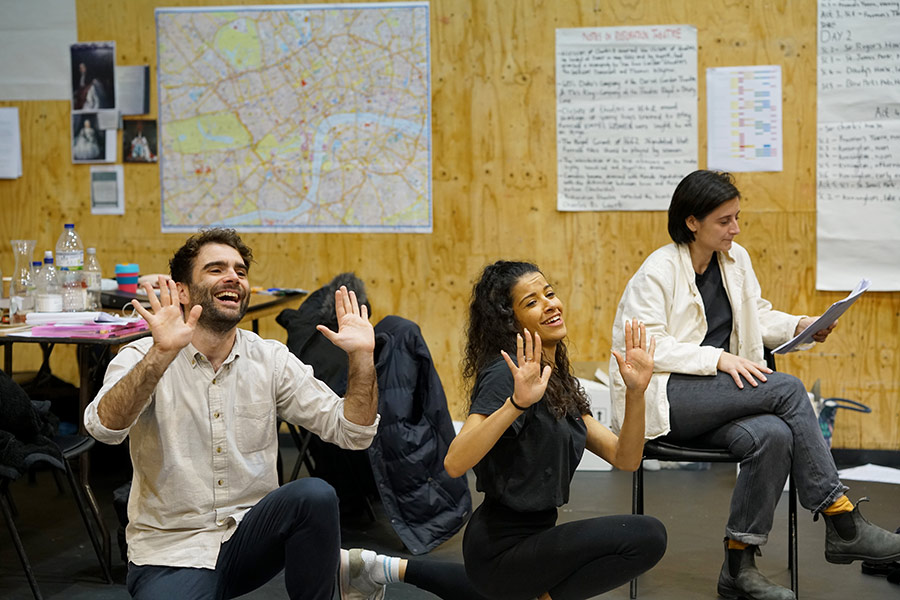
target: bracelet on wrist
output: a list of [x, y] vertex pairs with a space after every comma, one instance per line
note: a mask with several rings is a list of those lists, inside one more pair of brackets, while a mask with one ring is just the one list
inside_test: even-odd
[[517, 404], [514, 398], [514, 395], [511, 395], [509, 399], [512, 405], [517, 409], [524, 412], [527, 408], [528, 407], [523, 407]]

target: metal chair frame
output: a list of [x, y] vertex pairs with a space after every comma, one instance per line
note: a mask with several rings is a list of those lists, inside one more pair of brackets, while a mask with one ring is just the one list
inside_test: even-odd
[[[657, 440], [650, 440], [645, 443], [644, 452], [641, 464], [633, 474], [632, 514], [644, 514], [644, 505], [643, 460], [654, 459], [667, 461], [709, 462], [724, 463], [737, 463], [741, 460], [724, 449], [708, 448], [674, 444]], [[788, 567], [791, 573], [791, 589], [799, 600], [797, 546], [797, 505], [795, 485], [792, 473], [789, 478], [788, 503]], [[637, 599], [637, 578], [631, 580], [630, 589], [630, 599]]]
[[[64, 460], [61, 468], [55, 461], [37, 461], [65, 471], [68, 485], [89, 535], [91, 542], [107, 583], [112, 583], [109, 535], [100, 515], [89, 506], [85, 498], [90, 490], [84, 490], [76, 477], [70, 462], [94, 446], [94, 440], [88, 436], [74, 435], [71, 436], [59, 436], [54, 440], [62, 451]], [[0, 508], [9, 531], [33, 595], [36, 600], [43, 600], [34, 572], [15, 524], [16, 510], [9, 489], [9, 483], [14, 480], [5, 476], [0, 476]], [[101, 540], [102, 535], [105, 540], [105, 547]]]

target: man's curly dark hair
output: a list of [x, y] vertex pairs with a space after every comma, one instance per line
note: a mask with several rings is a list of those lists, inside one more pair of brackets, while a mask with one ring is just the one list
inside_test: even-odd
[[203, 230], [188, 238], [169, 261], [170, 275], [175, 282], [187, 284], [192, 283], [192, 273], [194, 262], [202, 247], [208, 244], [221, 244], [231, 246], [237, 250], [249, 270], [250, 265], [253, 259], [252, 251], [241, 239], [234, 229], [224, 228], [212, 228]]

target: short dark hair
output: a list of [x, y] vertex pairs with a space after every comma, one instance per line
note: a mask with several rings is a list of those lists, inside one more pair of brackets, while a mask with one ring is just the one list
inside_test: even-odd
[[734, 177], [728, 173], [704, 170], [697, 170], [685, 177], [677, 186], [668, 209], [668, 232], [675, 244], [688, 244], [694, 240], [694, 233], [686, 226], [686, 219], [692, 215], [699, 220], [703, 219], [723, 203], [740, 197], [740, 193], [734, 184]]
[[212, 228], [210, 229], [202, 230], [187, 239], [181, 248], [179, 248], [169, 262], [170, 274], [174, 281], [188, 284], [192, 283], [192, 273], [194, 262], [202, 247], [208, 244], [221, 244], [230, 246], [238, 251], [248, 269], [253, 259], [252, 250], [243, 242], [234, 229], [224, 228]]

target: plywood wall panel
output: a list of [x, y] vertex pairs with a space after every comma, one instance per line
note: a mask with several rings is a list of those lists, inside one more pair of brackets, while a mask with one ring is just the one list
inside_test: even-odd
[[[800, 313], [818, 313], [844, 294], [815, 292], [816, 0], [704, 3], [663, 0], [436, 0], [431, 3], [434, 233], [429, 235], [246, 234], [258, 260], [250, 273], [255, 284], [317, 287], [341, 271], [354, 270], [367, 282], [375, 319], [391, 313], [419, 322], [446, 387], [452, 414], [461, 419], [465, 406], [459, 372], [467, 305], [472, 283], [485, 263], [501, 258], [531, 259], [541, 265], [566, 302], [572, 357], [580, 361], [608, 361], [612, 317], [625, 282], [652, 250], [667, 242], [664, 212], [564, 213], [556, 212], [555, 79], [555, 28], [627, 25], [692, 24], [698, 28], [699, 122], [699, 167], [706, 164], [706, 67], [779, 63], [783, 69], [784, 172], [739, 174], [738, 183], [744, 196], [740, 242], [751, 250], [764, 291], [777, 307]], [[90, 216], [87, 165], [71, 165], [68, 102], [15, 102], [21, 110], [25, 176], [17, 181], [0, 181], [0, 269], [13, 269], [7, 240], [27, 232], [42, 248], [52, 248], [64, 222], [75, 221], [86, 243], [97, 246], [104, 272], [111, 273], [115, 261], [139, 261], [144, 272], [166, 271], [168, 258], [185, 236], [160, 233], [159, 176], [156, 165], [125, 164], [126, 216]], [[824, 394], [863, 400], [874, 408], [873, 415], [840, 412], [834, 441], [837, 447], [900, 449], [900, 293], [867, 294], [844, 318], [828, 343], [808, 352], [779, 359], [779, 369], [799, 375], [808, 384], [821, 378]], [[80, 40], [116, 40], [119, 64], [151, 64], [151, 118], [157, 116], [155, 6], [221, 5], [221, 1], [181, 2], [76, 0]], [[74, 353], [54, 351], [54, 371], [74, 381]], [[16, 369], [36, 368], [37, 354], [16, 352]], [[261, 324], [261, 334], [284, 340], [284, 331], [271, 319]]]

